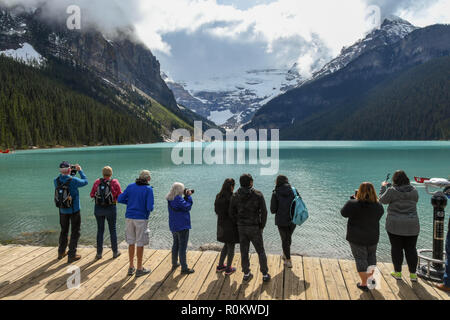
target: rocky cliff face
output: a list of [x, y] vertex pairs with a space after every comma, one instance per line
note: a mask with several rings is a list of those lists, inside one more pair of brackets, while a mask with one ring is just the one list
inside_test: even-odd
[[59, 23], [54, 21], [50, 22], [43, 17], [44, 7], [37, 9], [28, 9], [17, 7], [12, 9], [0, 8], [0, 51], [20, 48], [25, 43], [29, 43], [43, 56], [54, 56], [72, 63], [88, 67], [104, 79], [118, 85], [135, 86], [168, 108], [174, 111], [179, 111], [178, 107], [172, 92], [160, 76], [160, 65], [158, 61], [147, 47], [134, 38], [133, 30], [122, 30], [113, 40], [95, 30], [68, 30], [63, 22]]

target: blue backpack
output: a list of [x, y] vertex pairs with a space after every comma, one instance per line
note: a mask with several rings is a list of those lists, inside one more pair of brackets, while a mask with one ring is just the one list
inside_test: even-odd
[[[291, 208], [291, 212], [292, 218], [292, 222], [297, 225], [300, 226], [309, 218], [309, 215], [308, 210], [303, 200], [294, 187], [292, 187], [295, 197], [295, 198], [292, 203]], [[292, 208], [294, 205], [295, 209]]]

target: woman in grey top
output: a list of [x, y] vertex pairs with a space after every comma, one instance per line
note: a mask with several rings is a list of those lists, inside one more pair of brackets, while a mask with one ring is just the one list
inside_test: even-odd
[[402, 280], [402, 267], [404, 255], [406, 256], [410, 274], [411, 281], [416, 282], [417, 278], [416, 272], [418, 263], [418, 256], [416, 247], [420, 229], [419, 217], [417, 212], [418, 192], [410, 183], [409, 179], [404, 171], [397, 171], [393, 177], [393, 186], [384, 181], [381, 189], [379, 202], [388, 205], [387, 212], [386, 228], [390, 239], [392, 259], [395, 271], [391, 275], [398, 280]]

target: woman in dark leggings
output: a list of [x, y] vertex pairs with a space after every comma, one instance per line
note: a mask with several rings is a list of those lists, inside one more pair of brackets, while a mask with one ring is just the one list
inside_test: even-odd
[[[235, 181], [232, 179], [226, 179], [219, 194], [216, 196], [215, 205], [215, 211], [218, 217], [217, 230], [217, 240], [225, 244], [221, 252], [219, 263], [217, 267], [217, 272], [221, 272], [225, 271], [225, 275], [232, 275], [237, 269], [232, 267], [232, 264], [234, 256], [236, 243], [239, 243], [239, 234], [237, 225], [230, 219], [229, 214], [230, 201], [235, 187]], [[227, 265], [224, 264], [227, 258]]]
[[291, 206], [294, 199], [295, 198], [293, 190], [286, 176], [282, 175], [277, 177], [275, 190], [273, 192], [271, 202], [271, 212], [276, 215], [275, 218], [275, 223], [278, 227], [280, 235], [282, 241], [283, 257], [285, 265], [289, 268], [292, 268], [291, 255], [292, 236], [296, 228], [296, 225], [292, 223], [291, 210]]
[[383, 182], [380, 194], [380, 203], [388, 205], [386, 227], [391, 243], [391, 251], [394, 270], [391, 275], [398, 280], [402, 280], [402, 268], [404, 255], [406, 258], [409, 269], [411, 282], [418, 282], [417, 274], [418, 256], [416, 246], [420, 230], [420, 224], [417, 209], [417, 205], [419, 198], [418, 192], [410, 183], [409, 179], [404, 171], [397, 171], [393, 177], [393, 185]]

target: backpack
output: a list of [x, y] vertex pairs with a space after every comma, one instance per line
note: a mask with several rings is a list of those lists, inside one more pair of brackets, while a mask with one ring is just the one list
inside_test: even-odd
[[54, 199], [56, 207], [62, 209], [66, 209], [71, 208], [73, 204], [73, 200], [70, 191], [70, 184], [73, 178], [69, 178], [66, 183], [62, 183], [59, 177], [57, 180], [57, 186], [55, 190], [55, 194]]
[[291, 208], [291, 214], [292, 222], [297, 225], [300, 226], [309, 218], [309, 215], [308, 210], [303, 200], [294, 187], [292, 187], [295, 197], [292, 203]]
[[114, 201], [110, 184], [111, 182], [110, 180], [100, 179], [100, 183], [97, 189], [95, 196], [95, 201], [96, 205], [103, 207], [107, 207], [113, 205]]

